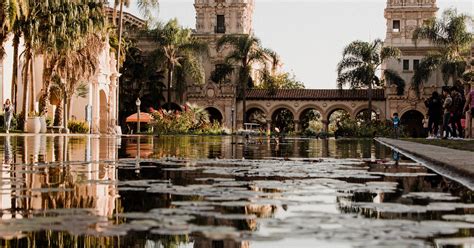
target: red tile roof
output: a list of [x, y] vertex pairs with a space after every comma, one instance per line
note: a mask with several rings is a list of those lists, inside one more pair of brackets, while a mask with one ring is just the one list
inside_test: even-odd
[[[247, 90], [247, 99], [250, 100], [368, 100], [367, 90], [353, 90], [323, 89], [280, 89], [272, 91], [270, 90], [255, 89]], [[385, 100], [384, 89], [373, 89], [373, 100]]]

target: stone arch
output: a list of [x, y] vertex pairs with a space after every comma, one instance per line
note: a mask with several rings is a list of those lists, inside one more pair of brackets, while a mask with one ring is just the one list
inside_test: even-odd
[[406, 134], [411, 137], [415, 138], [422, 137], [424, 136], [423, 123], [424, 115], [420, 111], [415, 109], [411, 109], [404, 112], [400, 115], [401, 124], [403, 127], [405, 134]]
[[279, 105], [281, 106], [270, 113], [272, 113], [271, 118], [272, 125], [271, 126], [272, 130], [275, 130], [275, 128], [278, 128], [281, 132], [285, 133], [290, 132], [295, 130], [295, 125], [294, 121], [295, 117], [294, 112], [290, 109], [281, 105]]
[[[368, 104], [364, 104], [364, 105], [359, 106], [354, 110], [352, 115], [353, 117], [357, 117], [360, 113], [368, 109]], [[378, 113], [379, 117], [379, 118], [383, 118], [385, 115], [384, 111], [379, 107], [375, 105], [372, 105], [372, 110], [376, 113]]]
[[322, 119], [324, 116], [325, 111], [320, 106], [313, 104], [307, 104], [302, 106], [301, 106], [298, 111], [296, 117], [300, 119], [301, 119], [302, 116], [301, 116], [306, 110], [313, 109], [317, 110], [321, 115]]
[[257, 106], [252, 106], [249, 108], [247, 108], [246, 117], [245, 123], [255, 123], [262, 124], [260, 125], [266, 124], [268, 116], [268, 115], [264, 108]]
[[[311, 121], [317, 121], [319, 127], [320, 124], [321, 131], [323, 128], [324, 130], [323, 122], [322, 124], [323, 118], [323, 113], [324, 113], [321, 108], [311, 105], [306, 105], [308, 106], [303, 106], [298, 113], [297, 119], [298, 121], [298, 131], [305, 131], [309, 126]], [[311, 113], [312, 110], [316, 111], [318, 113]], [[320, 116], [315, 116], [314, 114], [318, 115]]]
[[107, 133], [108, 131], [108, 122], [109, 118], [108, 103], [108, 98], [104, 90], [100, 90], [99, 93], [99, 107], [100, 105], [99, 112], [99, 129], [100, 133]]
[[292, 114], [295, 119], [297, 117], [297, 113], [291, 105], [285, 104], [279, 104], [270, 109], [271, 110], [267, 113], [271, 116], [273, 116], [275, 112], [281, 109], [285, 109], [289, 110]]
[[207, 111], [209, 115], [209, 119], [211, 123], [217, 122], [222, 125], [224, 120], [224, 117], [222, 113], [218, 108], [214, 107], [207, 107], [205, 110]]
[[330, 106], [325, 112], [323, 116], [323, 120], [328, 121], [329, 121], [330, 116], [336, 111], [340, 110], [344, 110], [345, 111], [349, 114], [351, 118], [354, 118], [353, 113], [353, 112], [349, 106], [342, 104], [335, 104], [337, 105]]

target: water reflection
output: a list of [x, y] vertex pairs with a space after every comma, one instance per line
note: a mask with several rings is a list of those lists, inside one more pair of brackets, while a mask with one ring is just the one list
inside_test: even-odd
[[[473, 192], [460, 185], [398, 155], [394, 156], [391, 150], [370, 140], [323, 140], [289, 139], [278, 142], [265, 138], [246, 140], [239, 137], [208, 137], [194, 136], [172, 137], [138, 137], [108, 138], [61, 136], [0, 136], [0, 150], [3, 154], [0, 185], [1, 195], [0, 246], [41, 247], [53, 246], [114, 247], [246, 247], [267, 247], [269, 242], [281, 242], [286, 238], [295, 238], [308, 247], [315, 241], [364, 246], [368, 241], [375, 246], [386, 245], [416, 246], [436, 243], [437, 239], [472, 237], [474, 228], [468, 218], [474, 214]], [[445, 221], [448, 215], [452, 218], [468, 221]]]

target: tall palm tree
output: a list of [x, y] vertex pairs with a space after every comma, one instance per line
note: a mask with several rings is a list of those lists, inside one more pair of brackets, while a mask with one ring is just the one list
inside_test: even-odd
[[[130, 6], [130, 0], [114, 0], [113, 17], [113, 25], [116, 26], [117, 7], [119, 7], [119, 13], [118, 36], [117, 63], [117, 71], [120, 72], [121, 62], [121, 57], [123, 56], [122, 51], [123, 22], [123, 10], [124, 6]], [[137, 0], [136, 2], [137, 6], [147, 19], [151, 20], [152, 16], [152, 10], [157, 8], [159, 4], [159, 0]], [[119, 106], [119, 89], [117, 86], [116, 93], [116, 106]], [[116, 123], [118, 127], [119, 124], [119, 120], [118, 116], [119, 112], [117, 107], [117, 113], [116, 111], [117, 118]]]
[[155, 57], [158, 65], [162, 66], [167, 73], [167, 86], [168, 90], [167, 97], [168, 108], [171, 101], [171, 92], [175, 83], [180, 97], [185, 87], [185, 78], [188, 76], [198, 83], [202, 84], [204, 80], [204, 75], [202, 65], [199, 56], [207, 53], [208, 49], [207, 43], [200, 41], [192, 36], [192, 30], [181, 27], [176, 19], [172, 19], [161, 29], [152, 31], [155, 41], [159, 43], [159, 47], [154, 52]]
[[462, 14], [458, 14], [455, 9], [449, 9], [445, 11], [440, 19], [433, 18], [424, 25], [414, 30], [413, 39], [416, 45], [420, 39], [426, 39], [437, 47], [427, 55], [420, 63], [414, 74], [412, 83], [415, 89], [419, 93], [420, 86], [429, 79], [431, 75], [435, 70], [440, 69], [443, 76], [443, 80], [446, 86], [451, 83], [456, 86], [465, 71], [466, 71], [468, 63], [465, 55], [469, 53], [473, 39], [473, 34], [468, 31], [467, 26], [468, 21], [473, 20], [470, 16]]
[[[228, 72], [232, 72], [236, 71], [238, 74], [238, 81], [237, 86], [240, 90], [239, 93], [242, 97], [243, 109], [243, 126], [246, 120], [246, 97], [247, 89], [251, 80], [251, 74], [256, 64], [261, 64], [267, 70], [267, 62], [271, 62], [273, 67], [278, 65], [276, 53], [268, 49], [263, 48], [259, 39], [251, 35], [245, 35], [226, 35], [220, 38], [217, 43], [217, 50], [222, 51], [226, 47], [230, 47], [231, 49], [230, 53], [225, 58], [225, 64], [232, 65], [233, 70]], [[224, 77], [228, 75], [223, 74]]]
[[[392, 47], [386, 47], [381, 40], [377, 39], [372, 42], [356, 41], [349, 44], [343, 51], [343, 57], [337, 67], [337, 71], [338, 75], [337, 80], [337, 84], [340, 89], [347, 85], [354, 89], [361, 88], [368, 88], [368, 113], [366, 116], [370, 122], [372, 110], [372, 91], [373, 87], [382, 86], [382, 81], [377, 74], [383, 63], [390, 59], [394, 58], [399, 59], [401, 54], [399, 49]], [[388, 83], [398, 85], [398, 94], [403, 94], [405, 83], [398, 73], [392, 70], [385, 69], [382, 73], [383, 76]]]
[[85, 44], [89, 42], [90, 33], [102, 34], [105, 26], [104, 4], [99, 0], [82, 0], [80, 1], [61, 1], [51, 2], [44, 11], [40, 25], [41, 32], [39, 38], [41, 41], [37, 50], [43, 54], [44, 63], [43, 84], [43, 93], [40, 102], [40, 113], [44, 115], [47, 111], [47, 105], [50, 95], [50, 84], [56, 70], [58, 70], [59, 62], [65, 59], [75, 60], [74, 56], [69, 56], [84, 48]]
[[18, 77], [18, 62], [19, 52], [18, 54], [21, 32], [19, 29], [19, 21], [21, 14], [25, 12], [27, 7], [27, 0], [1, 0], [1, 10], [3, 14], [1, 18], [2, 27], [2, 34], [0, 38], [2, 54], [4, 50], [3, 44], [7, 38], [7, 33], [13, 33], [13, 47], [14, 51], [13, 55], [12, 82], [11, 94], [12, 98], [11, 100], [14, 107], [15, 113], [17, 110], [17, 99]]

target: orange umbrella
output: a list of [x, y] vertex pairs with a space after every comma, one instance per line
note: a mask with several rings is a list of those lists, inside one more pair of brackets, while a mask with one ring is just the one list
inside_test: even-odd
[[[150, 123], [153, 119], [153, 118], [150, 114], [146, 113], [140, 113], [140, 117], [139, 119], [140, 123]], [[138, 115], [136, 114], [130, 115], [132, 116], [127, 117], [126, 122], [129, 123], [137, 123], [138, 121]]]

